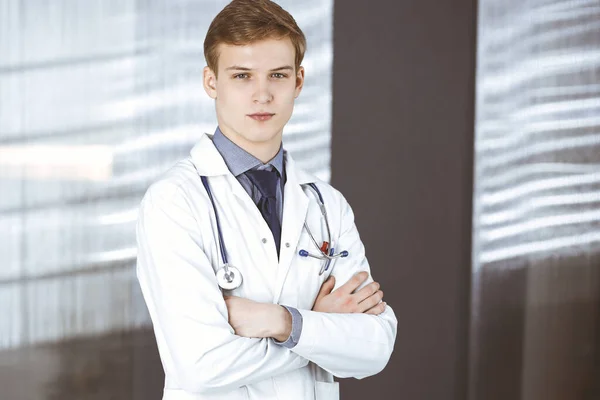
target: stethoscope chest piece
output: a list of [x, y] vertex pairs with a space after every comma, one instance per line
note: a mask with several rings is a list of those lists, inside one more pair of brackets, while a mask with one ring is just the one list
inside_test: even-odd
[[218, 284], [222, 289], [227, 290], [233, 290], [239, 287], [242, 283], [242, 275], [238, 269], [232, 266], [228, 265], [218, 269], [216, 273], [216, 277]]

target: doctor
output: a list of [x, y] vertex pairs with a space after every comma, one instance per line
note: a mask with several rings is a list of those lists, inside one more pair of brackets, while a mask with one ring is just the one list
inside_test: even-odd
[[370, 270], [350, 206], [338, 191], [300, 168], [282, 146], [282, 133], [304, 84], [304, 69], [301, 65], [306, 40], [291, 15], [269, 0], [234, 0], [218, 14], [209, 28], [204, 46], [207, 63], [203, 78], [206, 92], [215, 102], [218, 127], [213, 135], [203, 135], [188, 157], [178, 163], [149, 188], [141, 204], [137, 230], [138, 252], [137, 275], [152, 321], [165, 376], [164, 400], [238, 399], [329, 400], [339, 399], [339, 390], [333, 376], [362, 378], [379, 373], [389, 361], [396, 335], [397, 321], [391, 308], [381, 301], [383, 295]]

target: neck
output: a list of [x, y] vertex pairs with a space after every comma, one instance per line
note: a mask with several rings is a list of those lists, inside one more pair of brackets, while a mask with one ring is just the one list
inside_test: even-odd
[[221, 133], [238, 146], [265, 164], [272, 160], [277, 154], [281, 146], [282, 138], [282, 133], [277, 134], [272, 140], [261, 142], [253, 142], [246, 139], [242, 136], [233, 132], [227, 130], [220, 126]]

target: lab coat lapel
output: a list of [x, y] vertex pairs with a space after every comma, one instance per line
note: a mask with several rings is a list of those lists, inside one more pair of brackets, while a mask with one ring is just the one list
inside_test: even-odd
[[212, 135], [204, 134], [191, 151], [191, 157], [200, 176], [225, 176], [230, 189], [243, 205], [245, 209], [251, 210], [256, 209], [256, 216], [257, 221], [263, 220], [260, 213], [246, 191], [235, 177], [230, 172], [223, 158], [214, 145], [212, 141]]
[[287, 180], [284, 191], [284, 200], [282, 224], [282, 235], [279, 266], [277, 272], [276, 284], [274, 288], [274, 303], [278, 303], [287, 274], [293, 262], [297, 255], [296, 250], [306, 217], [309, 205], [309, 199], [300, 185], [313, 181], [305, 173], [297, 168], [292, 158], [286, 152], [286, 172]]
[[212, 135], [203, 134], [199, 141], [192, 149], [190, 153], [193, 162], [199, 175], [209, 177], [230, 174], [230, 172], [222, 157], [212, 142]]

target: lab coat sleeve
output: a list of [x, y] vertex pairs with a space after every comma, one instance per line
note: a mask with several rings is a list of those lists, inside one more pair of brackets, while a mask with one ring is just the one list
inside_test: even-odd
[[[391, 307], [387, 306], [381, 315], [327, 313], [299, 310], [303, 318], [303, 328], [299, 341], [292, 351], [313, 362], [337, 377], [343, 378], [352, 377], [360, 379], [377, 374], [387, 365], [393, 349], [397, 331], [397, 320]], [[349, 256], [345, 258], [340, 258], [335, 261], [332, 274], [336, 279], [335, 290], [345, 283], [359, 271], [368, 271], [369, 278], [358, 290], [373, 281], [370, 268], [365, 255], [365, 249], [356, 227], [352, 210], [342, 195], [338, 193], [341, 205], [340, 226], [341, 235], [336, 246], [339, 250], [348, 250]], [[380, 282], [384, 288], [386, 282]]]
[[275, 343], [270, 339], [245, 338], [236, 335], [228, 322], [227, 308], [215, 278], [214, 271], [202, 248], [198, 222], [192, 215], [186, 199], [181, 190], [155, 185], [147, 193], [141, 205], [137, 227], [138, 257], [137, 264], [137, 276], [151, 317], [162, 362], [170, 384], [192, 393], [206, 393], [234, 389], [306, 366], [308, 360]]

